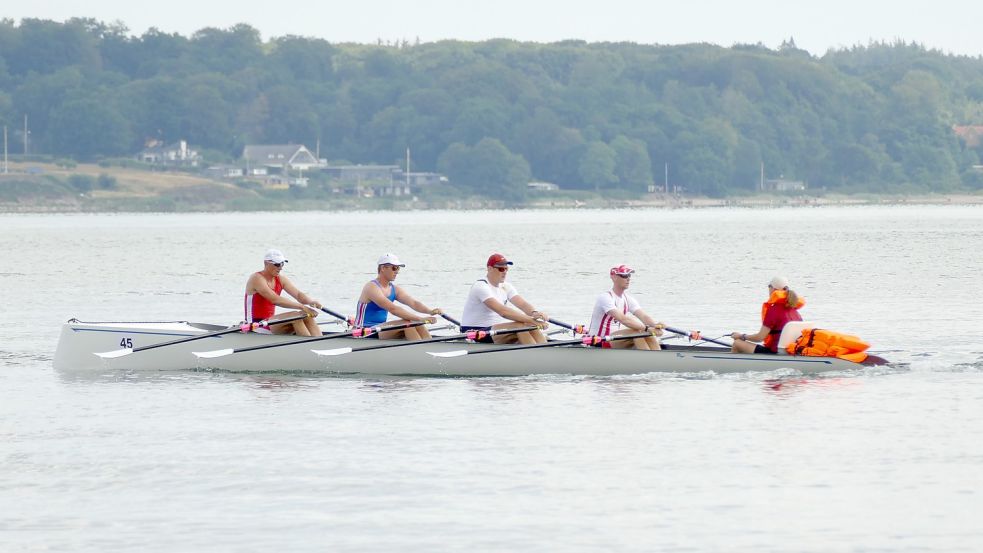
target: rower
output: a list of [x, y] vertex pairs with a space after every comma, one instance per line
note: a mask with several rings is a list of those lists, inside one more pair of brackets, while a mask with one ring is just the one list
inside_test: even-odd
[[[355, 327], [373, 327], [386, 322], [390, 312], [400, 319], [393, 322], [397, 324], [419, 321], [431, 325], [436, 319], [432, 316], [444, 313], [441, 308], [430, 308], [420, 301], [414, 298], [402, 288], [396, 286], [394, 282], [404, 265], [393, 253], [386, 253], [377, 260], [377, 277], [363, 286], [358, 302], [355, 323]], [[418, 340], [431, 338], [430, 332], [423, 326], [412, 327], [380, 332], [377, 337], [383, 339], [395, 339]], [[411, 309], [397, 305], [397, 301]]]
[[493, 253], [486, 262], [486, 277], [475, 282], [470, 289], [462, 314], [462, 331], [479, 330], [483, 331], [527, 327], [533, 326], [538, 328], [530, 331], [497, 335], [481, 340], [498, 343], [513, 343], [517, 341], [522, 344], [546, 343], [546, 338], [541, 330], [547, 327], [548, 315], [537, 310], [528, 302], [520, 296], [514, 286], [506, 281], [507, 274], [513, 263], [500, 253]]
[[[733, 340], [732, 351], [736, 353], [756, 353], [773, 354], [778, 353], [778, 347], [779, 339], [783, 329], [789, 322], [802, 320], [798, 310], [805, 305], [805, 301], [789, 288], [787, 278], [780, 276], [774, 276], [768, 284], [769, 298], [762, 304], [761, 313], [762, 323], [760, 329], [754, 334], [749, 334], [733, 332], [731, 336]], [[754, 342], [764, 342], [759, 344]]]
[[[318, 336], [322, 335], [315, 319], [322, 304], [301, 291], [285, 276], [281, 274], [283, 267], [288, 261], [279, 249], [269, 249], [264, 256], [264, 269], [249, 276], [245, 289], [244, 306], [246, 322], [257, 322], [265, 320], [276, 320], [306, 314], [307, 318], [287, 323], [270, 326], [270, 332], [277, 334], [294, 334], [302, 336]], [[274, 315], [276, 306], [295, 310]], [[294, 300], [281, 297], [281, 291], [286, 291]]]
[[608, 270], [613, 289], [602, 293], [595, 300], [589, 331], [591, 335], [603, 337], [630, 334], [643, 332], [651, 334], [643, 338], [626, 339], [602, 342], [600, 346], [611, 348], [632, 348], [642, 350], [661, 350], [657, 336], [661, 336], [664, 324], [653, 320], [648, 314], [644, 312], [636, 299], [627, 292], [635, 269], [622, 264]]

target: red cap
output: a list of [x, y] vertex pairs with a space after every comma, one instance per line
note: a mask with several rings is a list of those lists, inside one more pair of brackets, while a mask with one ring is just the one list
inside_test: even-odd
[[610, 269], [610, 275], [627, 275], [632, 274], [636, 271], [630, 267], [626, 265], [622, 264], [621, 265], [614, 267]]
[[498, 253], [493, 253], [488, 259], [486, 265], [488, 267], [504, 266], [509, 265], [513, 265], [513, 262], [506, 259], [506, 257]]

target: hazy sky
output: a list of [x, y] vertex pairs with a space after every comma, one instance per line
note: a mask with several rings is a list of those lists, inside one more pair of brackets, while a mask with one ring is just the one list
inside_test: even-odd
[[225, 28], [237, 23], [247, 23], [260, 30], [264, 39], [288, 34], [321, 37], [333, 42], [370, 42], [401, 39], [429, 42], [444, 39], [480, 40], [498, 38], [545, 42], [567, 39], [668, 44], [706, 42], [729, 46], [735, 43], [761, 43], [774, 49], [787, 37], [794, 37], [798, 46], [820, 56], [829, 48], [900, 38], [952, 53], [983, 56], [983, 2], [972, 0], [903, 1], [867, 0], [676, 0], [671, 2], [632, 0], [573, 0], [557, 1], [515, 0], [354, 0], [307, 3], [264, 0], [170, 0], [152, 3], [129, 0], [36, 0], [32, 2], [5, 0], [0, 17], [64, 20], [73, 17], [91, 17], [107, 22], [121, 20], [137, 35], [152, 27], [188, 35], [203, 27]]

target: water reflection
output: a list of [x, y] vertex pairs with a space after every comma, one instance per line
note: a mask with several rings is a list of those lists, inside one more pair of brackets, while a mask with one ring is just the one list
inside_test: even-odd
[[776, 395], [779, 397], [787, 397], [801, 392], [808, 389], [823, 388], [845, 388], [859, 385], [860, 383], [856, 378], [846, 377], [787, 377], [762, 380], [762, 389], [767, 393]]

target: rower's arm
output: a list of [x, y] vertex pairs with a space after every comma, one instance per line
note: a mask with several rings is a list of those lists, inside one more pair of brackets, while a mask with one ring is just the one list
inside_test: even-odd
[[[251, 276], [249, 280], [249, 287], [265, 299], [276, 306], [293, 309], [299, 309], [303, 307], [297, 302], [283, 297], [279, 295], [271, 288], [263, 277], [257, 273]], [[284, 277], [281, 277], [281, 283], [285, 283]]]
[[436, 315], [442, 313], [442, 309], [436, 308], [432, 309], [403, 290], [403, 288], [396, 286], [396, 300], [408, 306], [415, 311], [419, 313], [423, 313], [431, 315]]
[[308, 305], [313, 305], [318, 308], [322, 305], [319, 302], [298, 289], [287, 277], [280, 275], [280, 280], [284, 290], [285, 291], [299, 302], [296, 308], [303, 308], [305, 304]]
[[742, 339], [746, 341], [755, 342], [763, 342], [766, 337], [770, 334], [771, 328], [767, 326], [762, 325], [758, 332], [754, 334], [746, 334], [746, 335], [735, 332], [732, 334], [732, 338], [737, 339]]
[[640, 329], [636, 328], [636, 330], [640, 330], [644, 331], [646, 326], [654, 329], [657, 336], [662, 336], [662, 329], [666, 326], [662, 323], [656, 321], [640, 308], [631, 313], [645, 325]]
[[[543, 321], [549, 320], [546, 314], [535, 309], [532, 305], [519, 295], [514, 295], [510, 301], [520, 309], [524, 313], [534, 320]], [[523, 323], [527, 321], [519, 321]]]
[[[389, 313], [401, 319], [409, 321], [425, 321], [426, 317], [402, 307], [390, 300], [382, 291], [383, 290], [371, 282], [366, 284], [363, 290], [363, 295], [380, 307]], [[397, 299], [399, 295], [399, 290], [397, 287]]]
[[613, 308], [607, 311], [607, 314], [625, 326], [633, 330], [644, 331], [646, 323], [634, 316], [624, 314], [619, 308]]
[[[504, 318], [517, 322], [535, 325], [537, 321], [531, 316], [527, 315], [517, 309], [506, 306], [494, 298], [487, 298], [483, 303], [490, 309]], [[511, 301], [517, 304], [514, 300], [518, 298], [521, 300], [518, 296], [514, 296]]]

